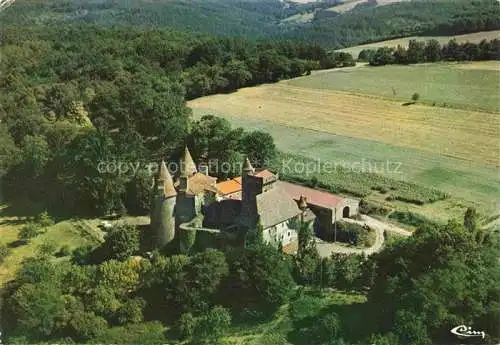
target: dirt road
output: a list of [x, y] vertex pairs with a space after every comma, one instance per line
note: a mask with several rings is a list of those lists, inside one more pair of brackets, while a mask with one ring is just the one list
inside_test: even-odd
[[358, 249], [360, 248], [349, 247], [341, 244], [325, 242], [317, 238], [317, 248], [321, 257], [329, 257], [333, 253], [356, 254], [363, 254], [370, 255], [379, 251], [382, 249], [384, 241], [384, 230], [396, 233], [403, 236], [410, 236], [412, 233], [404, 229], [383, 222], [371, 217], [362, 214], [362, 220], [361, 221], [350, 219], [343, 219], [345, 221], [362, 225], [366, 225], [375, 230], [376, 236], [375, 244], [368, 248]]

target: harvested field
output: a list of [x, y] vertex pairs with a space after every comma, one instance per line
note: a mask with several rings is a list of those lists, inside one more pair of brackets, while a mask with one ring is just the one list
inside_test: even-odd
[[397, 102], [330, 90], [319, 90], [294, 87], [285, 82], [253, 88], [247, 88], [230, 95], [218, 95], [201, 98], [190, 102], [190, 107], [206, 109], [217, 114], [229, 115], [259, 119], [289, 126], [343, 135], [355, 138], [373, 140], [394, 145], [422, 150], [430, 153], [453, 157], [468, 161], [491, 164], [497, 166], [499, 162], [500, 132], [498, 115], [487, 113], [418, 105], [404, 106]]

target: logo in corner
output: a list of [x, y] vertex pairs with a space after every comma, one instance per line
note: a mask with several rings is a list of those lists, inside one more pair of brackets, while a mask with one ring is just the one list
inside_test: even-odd
[[467, 338], [472, 337], [481, 337], [483, 340], [487, 334], [483, 331], [478, 331], [472, 330], [472, 327], [468, 327], [464, 325], [460, 325], [451, 329], [450, 332], [455, 335], [462, 338], [463, 337]]

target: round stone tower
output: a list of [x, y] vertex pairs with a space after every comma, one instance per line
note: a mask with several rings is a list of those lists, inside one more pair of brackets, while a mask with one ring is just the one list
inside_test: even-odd
[[152, 207], [151, 222], [151, 228], [153, 236], [153, 247], [161, 248], [173, 240], [175, 236], [175, 210], [177, 193], [174, 186], [173, 180], [164, 161], [161, 162], [160, 173], [157, 182], [157, 188]]

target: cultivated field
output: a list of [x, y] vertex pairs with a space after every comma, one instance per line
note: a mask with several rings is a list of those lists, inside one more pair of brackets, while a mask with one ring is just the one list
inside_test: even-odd
[[[440, 189], [457, 197], [478, 202], [487, 209], [494, 209], [500, 190], [499, 174], [500, 133], [496, 73], [483, 69], [496, 67], [498, 63], [489, 63], [392, 66], [377, 68], [364, 67], [326, 72], [279, 83], [244, 89], [232, 94], [205, 97], [189, 102], [196, 116], [209, 113], [225, 116], [238, 126], [263, 129], [273, 134], [279, 149], [312, 158], [336, 162], [365, 162], [378, 172], [392, 178], [405, 180]], [[451, 214], [459, 214], [467, 203], [456, 201], [440, 202], [440, 206], [449, 209]], [[420, 93], [423, 104], [403, 105], [402, 100], [408, 100], [413, 92]], [[386, 166], [395, 163], [402, 163], [397, 171]], [[383, 197], [374, 194], [373, 198], [383, 201]], [[429, 206], [419, 207], [430, 213]], [[396, 96], [392, 92], [391, 83], [396, 90]], [[461, 106], [477, 110], [462, 110]]]
[[[342, 4], [328, 8], [329, 11], [334, 11], [339, 13], [343, 13], [349, 11], [353, 9], [358, 5], [368, 2], [368, 0], [347, 0], [342, 3]], [[406, 1], [410, 1], [408, 0], [377, 0], [377, 5], [380, 6], [386, 5], [399, 2]]]
[[410, 39], [415, 39], [419, 41], [426, 41], [432, 39], [439, 41], [441, 45], [447, 43], [454, 38], [460, 43], [470, 42], [473, 43], [479, 43], [482, 39], [491, 40], [500, 38], [500, 30], [496, 30], [494, 31], [476, 32], [476, 33], [452, 36], [415, 36], [409, 37], [366, 44], [347, 48], [338, 50], [339, 51], [351, 53], [354, 58], [357, 58], [360, 52], [364, 49], [377, 49], [381, 47], [393, 47], [395, 48], [399, 45], [407, 47]]
[[[336, 90], [365, 95], [365, 94], [377, 96], [384, 99], [404, 102], [409, 101], [413, 93], [419, 93], [421, 102], [430, 105], [494, 112], [500, 112], [500, 99], [498, 95], [500, 62], [496, 61], [488, 61], [484, 62], [454, 63], [440, 63], [413, 65], [392, 65], [377, 67], [359, 67], [336, 70], [326, 73], [317, 73], [313, 75], [294, 79], [279, 85], [282, 86], [286, 85], [303, 88], [318, 89], [323, 93], [327, 90]], [[398, 108], [398, 112], [407, 112], [406, 108]], [[432, 111], [426, 108], [425, 112]]]

